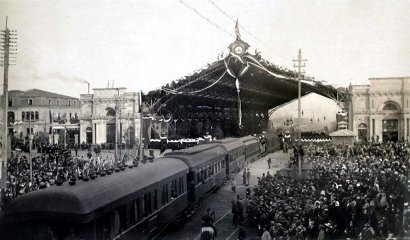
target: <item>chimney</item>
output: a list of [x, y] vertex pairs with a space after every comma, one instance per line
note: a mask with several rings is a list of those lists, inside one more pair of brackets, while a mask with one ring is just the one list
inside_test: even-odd
[[88, 84], [88, 94], [90, 94], [90, 83], [86, 83]]

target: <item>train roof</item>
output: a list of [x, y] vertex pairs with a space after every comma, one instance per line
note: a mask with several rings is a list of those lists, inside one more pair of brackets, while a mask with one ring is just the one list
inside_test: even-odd
[[22, 215], [30, 216], [35, 218], [43, 216], [48, 219], [59, 218], [65, 216], [74, 221], [84, 221], [85, 217], [79, 218], [81, 216], [92, 214], [97, 210], [102, 208], [114, 206], [123, 200], [139, 190], [161, 181], [175, 174], [188, 170], [187, 166], [182, 161], [171, 158], [161, 158], [145, 164], [140, 164], [136, 167], [116, 173], [85, 182], [79, 179], [74, 187], [70, 185], [65, 181], [62, 186], [52, 186], [47, 188], [34, 191], [23, 195], [14, 200], [6, 209], [2, 217], [0, 222], [7, 220], [11, 217]]
[[252, 136], [244, 136], [246, 137], [241, 138], [245, 144], [249, 144], [255, 142], [260, 140], [256, 137]]
[[180, 159], [183, 161], [191, 168], [201, 167], [202, 165], [206, 163], [210, 160], [225, 154], [226, 150], [222, 147], [221, 147], [219, 143], [211, 143], [209, 144], [203, 144], [199, 145], [189, 148], [178, 151], [170, 152], [163, 154], [167, 157], [170, 157]]
[[243, 138], [226, 138], [228, 139], [223, 139], [226, 141], [221, 141], [221, 146], [225, 148], [228, 151], [230, 151], [234, 149], [238, 148], [245, 145], [244, 144]]

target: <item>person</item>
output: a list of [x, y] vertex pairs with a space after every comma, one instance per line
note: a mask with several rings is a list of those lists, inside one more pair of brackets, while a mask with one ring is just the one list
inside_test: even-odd
[[242, 175], [243, 181], [243, 185], [246, 185], [247, 184], [246, 177], [246, 169], [244, 169], [243, 172], [243, 177]]
[[231, 181], [231, 188], [234, 193], [236, 192], [236, 182], [234, 178], [232, 178]]
[[247, 187], [250, 183], [250, 170], [248, 167], [246, 175], [247, 181]]
[[216, 238], [216, 234], [214, 228], [212, 227], [210, 223], [204, 222], [203, 224], [202, 222], [200, 238], [202, 240], [214, 240]]
[[243, 204], [239, 195], [237, 195], [237, 199], [236, 203], [237, 207], [238, 218], [238, 222], [239, 224], [243, 223], [244, 219], [243, 208]]
[[207, 212], [202, 218], [203, 223], [208, 224], [206, 225], [212, 227], [215, 237], [217, 236], [217, 230], [215, 225], [213, 224], [215, 220], [215, 212], [209, 208], [208, 207]]
[[232, 219], [233, 224], [237, 224], [238, 219], [238, 215], [237, 206], [234, 200], [234, 199], [231, 201], [232, 207], [231, 211], [233, 215], [233, 221]]
[[264, 229], [264, 231], [262, 235], [261, 240], [272, 240], [271, 236], [269, 232], [266, 227], [262, 228]]
[[269, 157], [267, 161], [268, 165], [269, 170], [271, 167], [271, 158]]
[[241, 223], [239, 227], [239, 231], [238, 235], [237, 240], [245, 240], [246, 238], [246, 232], [243, 227]]
[[215, 212], [213, 211], [211, 211], [210, 207], [209, 209], [208, 207], [207, 212], [202, 218], [202, 221], [207, 222], [213, 223], [215, 220]]

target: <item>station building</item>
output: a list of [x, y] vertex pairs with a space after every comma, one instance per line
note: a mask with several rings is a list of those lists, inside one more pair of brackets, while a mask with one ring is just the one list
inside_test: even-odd
[[395, 141], [403, 139], [409, 140], [410, 132], [410, 107], [409, 103], [410, 93], [410, 77], [387, 77], [385, 78], [369, 78], [370, 84], [366, 85], [353, 85], [349, 87], [350, 96], [349, 105], [349, 128], [355, 133], [357, 141], [370, 140], [377, 140], [385, 142], [390, 140]]
[[115, 132], [117, 128], [118, 139], [121, 143], [133, 146], [139, 138], [140, 134], [140, 127], [139, 94], [136, 92], [127, 92], [125, 88], [119, 88], [95, 88], [93, 94], [81, 94], [80, 97], [81, 106], [80, 129], [80, 142], [90, 144], [103, 144], [111, 148], [115, 142]]
[[[78, 143], [79, 129], [80, 103], [78, 98], [63, 95], [37, 89], [26, 90], [28, 91], [13, 90], [9, 91], [8, 98], [8, 127], [10, 135], [22, 138], [28, 136], [30, 123], [31, 129], [33, 135], [37, 135], [43, 132], [50, 136], [50, 143], [62, 143], [66, 140], [66, 143]], [[64, 132], [66, 132], [66, 139], [64, 139]]]

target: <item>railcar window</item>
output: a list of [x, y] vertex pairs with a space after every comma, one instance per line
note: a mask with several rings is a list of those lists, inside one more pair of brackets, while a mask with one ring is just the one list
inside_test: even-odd
[[197, 177], [197, 185], [201, 180], [201, 174], [198, 169], [196, 173]]
[[153, 209], [154, 211], [158, 209], [158, 191], [156, 188], [153, 192]]
[[166, 185], [163, 185], [162, 190], [162, 205], [166, 205], [164, 204], [168, 203], [168, 184], [164, 184]]
[[171, 198], [176, 198], [177, 196], [177, 182], [178, 181], [174, 180], [171, 182]]
[[184, 192], [183, 185], [183, 177], [180, 177], [178, 181], [180, 181], [178, 183], [179, 189], [178, 193], [181, 194]]
[[143, 204], [144, 208], [143, 211], [144, 217], [148, 216], [151, 212], [151, 192], [146, 192], [148, 193], [144, 194], [144, 206]]
[[130, 213], [130, 223], [132, 224], [136, 223], [137, 219], [136, 217], [137, 215], [136, 206], [135, 201], [132, 201], [130, 205], [131, 205], [130, 208], [129, 215]]

